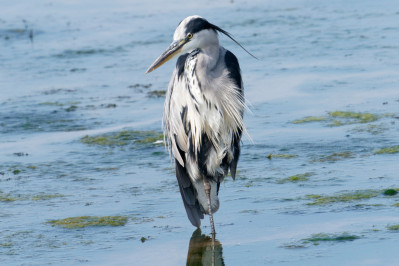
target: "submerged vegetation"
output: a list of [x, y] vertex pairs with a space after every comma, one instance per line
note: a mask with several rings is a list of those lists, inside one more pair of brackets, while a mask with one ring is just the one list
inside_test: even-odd
[[394, 146], [382, 148], [375, 151], [374, 150], [374, 154], [390, 154], [399, 153], [399, 145], [395, 146]]
[[344, 111], [335, 111], [333, 112], [328, 112], [329, 116], [335, 119], [342, 119], [337, 122], [339, 124], [337, 125], [344, 124], [366, 123], [377, 121], [380, 117], [376, 115], [369, 113], [354, 112]]
[[301, 119], [298, 119], [291, 122], [295, 124], [300, 124], [312, 122], [317, 122], [324, 121], [328, 119], [328, 117], [324, 116], [316, 117], [318, 116], [309, 116], [305, 117]]
[[386, 190], [382, 193], [386, 196], [392, 196], [398, 194], [398, 191], [395, 189], [388, 189]]
[[399, 224], [395, 224], [397, 225], [391, 225], [387, 226], [387, 229], [393, 231], [398, 231], [399, 229]]
[[345, 152], [341, 152], [333, 153], [329, 155], [325, 156], [321, 156], [320, 158], [310, 160], [313, 162], [335, 162], [337, 161], [355, 157], [353, 153], [349, 151], [343, 151]]
[[43, 200], [47, 200], [57, 198], [61, 198], [65, 197], [65, 195], [59, 194], [52, 194], [40, 193], [42, 194], [34, 195], [32, 198], [32, 200], [36, 201]]
[[389, 126], [388, 126], [384, 124], [366, 124], [368, 125], [363, 125], [356, 127], [355, 128], [351, 130], [351, 132], [356, 133], [362, 133], [364, 132], [369, 133], [373, 135], [377, 135], [389, 130]]
[[0, 202], [10, 202], [19, 201], [30, 200], [35, 201], [48, 200], [52, 199], [65, 197], [65, 195], [59, 194], [53, 194], [41, 193], [34, 195], [24, 195], [9, 193], [3, 193], [1, 190], [0, 192]]
[[310, 237], [302, 239], [299, 241], [292, 243], [286, 244], [281, 247], [283, 247], [287, 249], [295, 249], [306, 248], [310, 246], [310, 245], [314, 245], [315, 246], [320, 245], [320, 243], [340, 243], [344, 242], [353, 241], [362, 238], [362, 236], [351, 234], [347, 232], [345, 232], [338, 234], [334, 234], [322, 233], [312, 234]]
[[278, 180], [278, 183], [281, 184], [286, 183], [290, 183], [288, 182], [294, 183], [308, 181], [310, 176], [314, 175], [312, 174], [314, 173], [305, 173], [303, 174], [299, 174], [295, 175], [285, 178]]
[[398, 192], [394, 189], [380, 190], [368, 189], [370, 190], [360, 190], [349, 192], [344, 192], [329, 196], [312, 194], [305, 197], [308, 199], [313, 201], [306, 205], [325, 205], [335, 203], [339, 203], [355, 201], [368, 199], [376, 197], [382, 194], [388, 196], [395, 195], [394, 191]]
[[152, 98], [160, 98], [165, 96], [166, 95], [166, 91], [164, 90], [153, 90], [148, 92], [147, 93], [147, 97]]
[[273, 158], [289, 159], [297, 157], [297, 155], [287, 154], [273, 154], [271, 153], [265, 157], [270, 160]]
[[[326, 122], [328, 126], [340, 126], [354, 124], [361, 124], [373, 122], [379, 120], [380, 118], [393, 116], [390, 114], [386, 114], [380, 115], [364, 112], [339, 111], [331, 111], [333, 112], [328, 112], [326, 116], [309, 116], [299, 119], [292, 121], [292, 123], [297, 124], [309, 123], [314, 122]], [[364, 131], [370, 131], [370, 133], [377, 134], [377, 126], [373, 126], [368, 129]]]
[[127, 223], [128, 219], [126, 216], [105, 216], [101, 217], [95, 216], [80, 216], [76, 217], [72, 217], [58, 220], [51, 220], [47, 222], [53, 226], [58, 226], [63, 228], [72, 229], [88, 227], [105, 226], [123, 226]]
[[319, 233], [317, 234], [313, 234], [311, 237], [303, 239], [302, 242], [306, 244], [307, 243], [312, 243], [316, 245], [320, 242], [339, 242], [352, 241], [361, 238], [360, 236], [354, 235], [348, 234], [350, 233], [334, 234]]
[[111, 146], [109, 147], [118, 146], [126, 146], [136, 144], [152, 144], [160, 142], [164, 139], [163, 134], [157, 131], [144, 131], [128, 130], [124, 130], [124, 131], [109, 133], [104, 134], [95, 136], [90, 136], [86, 135], [85, 137], [81, 138], [81, 142], [90, 145]]
[[16, 200], [19, 198], [14, 197], [7, 193], [2, 193], [0, 190], [0, 202], [11, 202]]

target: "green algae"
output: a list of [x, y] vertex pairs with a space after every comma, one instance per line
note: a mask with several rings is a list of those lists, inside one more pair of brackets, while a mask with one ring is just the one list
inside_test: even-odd
[[382, 193], [386, 196], [393, 196], [397, 194], [399, 192], [395, 189], [388, 189], [386, 190]]
[[[377, 197], [381, 195], [388, 196], [393, 196], [398, 193], [398, 189], [394, 189], [390, 189], [376, 190], [372, 189], [364, 190], [359, 190], [348, 192], [343, 192], [335, 194], [330, 196], [326, 195], [318, 195], [314, 194], [306, 195], [306, 199], [313, 201], [306, 205], [326, 205], [336, 203], [342, 203], [355, 201], [364, 200]], [[366, 206], [382, 206], [379, 204], [370, 204]]]
[[362, 133], [364, 132], [369, 133], [373, 135], [377, 135], [385, 132], [390, 129], [389, 128], [389, 127], [383, 124], [368, 124], [366, 125], [358, 126], [351, 130], [351, 132], [356, 133]]
[[382, 193], [383, 192], [379, 190], [375, 190], [369, 189], [371, 190], [359, 190], [351, 192], [338, 193], [338, 194], [330, 196], [315, 195], [311, 194], [306, 196], [307, 199], [314, 200], [311, 202], [306, 204], [309, 205], [325, 205], [329, 204], [338, 203], [348, 202], [361, 200], [368, 199], [376, 197]]
[[331, 117], [336, 118], [340, 118], [345, 119], [343, 120], [347, 122], [344, 124], [364, 123], [374, 122], [375, 121], [379, 119], [379, 116], [369, 113], [354, 112], [346, 111], [334, 111], [328, 113]]
[[314, 175], [312, 174], [314, 173], [306, 173], [302, 174], [299, 174], [295, 175], [285, 178], [278, 180], [279, 185], [280, 184], [287, 183], [294, 183], [308, 181], [310, 176]]
[[140, 140], [135, 141], [138, 143], [146, 144], [151, 143], [155, 143], [159, 141], [163, 141], [164, 137], [163, 134], [156, 134], [158, 135], [148, 137]]
[[292, 250], [296, 249], [300, 249], [308, 247], [307, 246], [303, 244], [285, 244], [280, 247], [282, 247], [288, 249], [292, 249]]
[[329, 124], [328, 125], [328, 126], [335, 127], [345, 125], [345, 124], [338, 120], [334, 120]]
[[355, 235], [347, 233], [348, 232], [344, 232], [339, 234], [334, 234], [322, 233], [312, 234], [310, 237], [302, 239], [296, 242], [282, 245], [283, 248], [290, 249], [298, 249], [307, 248], [311, 245], [316, 246], [320, 245], [320, 243], [340, 243], [352, 241], [356, 240], [361, 238], [362, 236]]
[[390, 154], [399, 153], [399, 145], [395, 146], [394, 146], [382, 148], [375, 151], [374, 150], [374, 154]]
[[[3, 175], [7, 173], [8, 174], [18, 175], [31, 172], [31, 170], [36, 170], [37, 168], [37, 166], [29, 164], [28, 165], [24, 164], [15, 164], [2, 168], [5, 170], [1, 171], [0, 172], [1, 173], [3, 173]], [[24, 153], [24, 155], [23, 155], [19, 153], [15, 153], [13, 154], [20, 157], [24, 156], [28, 156], [30, 154]]]
[[399, 224], [395, 224], [397, 225], [391, 225], [387, 226], [387, 229], [391, 231], [398, 231], [399, 229]]
[[320, 157], [321, 158], [310, 160], [313, 162], [334, 162], [350, 158], [354, 158], [354, 156], [352, 152], [348, 151], [344, 151], [344, 152], [333, 153], [329, 155]]
[[73, 105], [69, 106], [69, 107], [65, 109], [65, 111], [70, 112], [76, 111], [78, 108], [78, 106], [74, 105]]
[[12, 202], [18, 200], [18, 198], [14, 197], [13, 197], [9, 194], [4, 194], [0, 192], [0, 202]]
[[128, 88], [143, 88], [147, 89], [153, 86], [152, 85], [151, 83], [147, 84], [141, 84], [137, 83], [133, 85], [129, 85]]
[[340, 242], [353, 241], [357, 239], [360, 239], [361, 237], [356, 235], [352, 235], [347, 233], [337, 234], [333, 234], [320, 233], [316, 234], [313, 234], [311, 237], [303, 239], [302, 240], [303, 243], [309, 243], [316, 244], [316, 245], [320, 242]]
[[245, 187], [247, 187], [248, 188], [253, 186], [253, 180], [249, 180], [245, 185]]
[[22, 196], [24, 195], [13, 193], [6, 193], [0, 190], [0, 202], [11, 202], [25, 200], [30, 199], [27, 197]]
[[[366, 112], [339, 111], [332, 111], [328, 112], [326, 116], [309, 116], [299, 119], [292, 121], [293, 124], [301, 124], [315, 122], [325, 122], [329, 126], [334, 127], [353, 124], [363, 124], [373, 122], [378, 120], [384, 117], [392, 117], [392, 114], [386, 114], [378, 115]], [[377, 132], [377, 126], [373, 127], [369, 127], [371, 132]]]
[[166, 94], [166, 90], [151, 90], [153, 91], [149, 91], [147, 94], [147, 97], [152, 98], [160, 98], [165, 96]]
[[265, 157], [270, 160], [273, 158], [289, 159], [297, 157], [297, 155], [287, 154], [273, 154], [271, 153]]
[[5, 202], [24, 201], [28, 200], [37, 201], [48, 200], [56, 198], [60, 198], [65, 197], [65, 195], [59, 194], [50, 194], [42, 193], [35, 195], [24, 195], [16, 194], [4, 193], [0, 191], [0, 202]]
[[0, 247], [5, 248], [10, 248], [14, 246], [15, 245], [11, 242], [3, 242], [5, 243], [0, 243]]
[[295, 124], [300, 124], [313, 122], [317, 122], [324, 121], [330, 118], [323, 116], [308, 116], [306, 117], [305, 117], [301, 119], [298, 119], [291, 122]]
[[72, 229], [89, 227], [108, 226], [123, 226], [127, 223], [128, 219], [126, 216], [105, 216], [101, 217], [95, 216], [80, 216], [76, 217], [72, 217], [58, 220], [51, 220], [47, 222], [53, 226], [58, 226], [63, 228]]
[[15, 169], [14, 171], [13, 169], [13, 174], [15, 175], [19, 175], [17, 174], [21, 173], [21, 170], [17, 169]]
[[105, 137], [104, 136], [90, 137], [87, 135], [81, 139], [81, 142], [86, 143], [84, 144], [94, 145], [109, 146], [120, 145], [124, 145], [127, 143], [117, 141], [117, 139]]
[[55, 106], [60, 107], [64, 106], [64, 104], [59, 102], [52, 102], [46, 101], [48, 102], [43, 102], [39, 103], [39, 105], [48, 106]]
[[363, 204], [356, 204], [352, 207], [355, 209], [367, 209], [371, 207], [383, 207], [387, 205], [382, 204], [377, 204], [379, 203], [373, 204], [367, 204], [361, 203]]
[[59, 194], [47, 194], [44, 193], [40, 194], [32, 196], [32, 200], [35, 201], [48, 200], [56, 198], [61, 198], [65, 197], [65, 195]]
[[164, 137], [163, 134], [157, 131], [143, 131], [127, 130], [122, 131], [110, 133], [94, 136], [89, 136], [87, 135], [79, 140], [83, 143], [90, 145], [108, 146], [112, 147], [119, 146], [125, 146], [132, 145], [136, 143], [141, 144], [153, 144], [159, 141], [162, 141]]

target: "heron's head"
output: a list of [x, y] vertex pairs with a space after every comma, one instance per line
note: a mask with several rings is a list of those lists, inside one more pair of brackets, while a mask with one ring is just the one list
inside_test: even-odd
[[173, 37], [173, 41], [163, 54], [157, 58], [155, 62], [150, 66], [146, 73], [148, 73], [154, 70], [159, 67], [163, 64], [176, 56], [183, 54], [188, 53], [198, 48], [204, 48], [207, 46], [219, 46], [217, 31], [225, 32], [218, 27], [210, 23], [202, 17], [198, 16], [190, 16], [181, 21], [176, 29]]

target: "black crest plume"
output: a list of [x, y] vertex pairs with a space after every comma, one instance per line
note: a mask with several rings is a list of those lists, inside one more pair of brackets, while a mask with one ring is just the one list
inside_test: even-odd
[[233, 38], [231, 34], [226, 31], [215, 25], [211, 24], [212, 28], [217, 31], [222, 33], [228, 37], [232, 40], [246, 52], [254, 58], [257, 59], [259, 58], [256, 57], [242, 46], [238, 41]]
[[[217, 26], [208, 22], [206, 19], [200, 18], [195, 18], [187, 23], [186, 28], [186, 34], [190, 33], [194, 34], [202, 30], [209, 29], [222, 33], [232, 40], [246, 52], [254, 58], [259, 59], [256, 57], [243, 47], [238, 41], [233, 38], [231, 34]], [[179, 24], [180, 25], [181, 21]]]

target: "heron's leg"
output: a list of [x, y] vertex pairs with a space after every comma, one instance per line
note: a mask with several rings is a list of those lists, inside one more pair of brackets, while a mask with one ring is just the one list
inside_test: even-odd
[[215, 231], [213, 216], [211, 208], [211, 199], [210, 195], [211, 191], [211, 187], [209, 181], [207, 180], [205, 174], [203, 177], [203, 181], [205, 193], [207, 197], [208, 205], [209, 215], [211, 228], [213, 240], [215, 235], [216, 234]]

